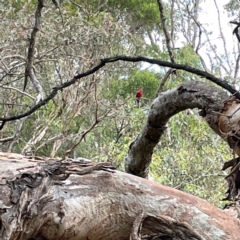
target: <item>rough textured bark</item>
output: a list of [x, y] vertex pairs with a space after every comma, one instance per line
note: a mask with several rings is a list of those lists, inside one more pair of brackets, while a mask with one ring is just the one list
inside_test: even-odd
[[218, 117], [224, 108], [224, 102], [229, 98], [227, 93], [213, 85], [210, 85], [203, 82], [195, 81], [191, 81], [181, 85], [181, 86], [172, 90], [161, 93], [153, 102], [148, 115], [148, 119], [142, 131], [130, 146], [127, 158], [126, 159], [125, 167], [127, 172], [139, 176], [144, 177], [148, 176], [149, 168], [152, 158], [153, 149], [158, 143], [166, 127], [168, 120], [174, 115], [188, 108], [196, 108], [201, 109], [201, 115], [205, 117], [210, 126], [219, 134], [218, 127], [214, 125], [217, 123], [215, 117]]
[[0, 189], [1, 193], [0, 198], [0, 239], [7, 240], [20, 240], [39, 239], [58, 240], [114, 239], [118, 240], [130, 239], [170, 239], [179, 240], [188, 239], [223, 240], [229, 239], [234, 240], [239, 239], [240, 221], [226, 212], [215, 207], [205, 201], [191, 195], [158, 184], [148, 180], [113, 170], [108, 163], [94, 163], [83, 160], [68, 160], [36, 158], [27, 158], [21, 155], [0, 153]]

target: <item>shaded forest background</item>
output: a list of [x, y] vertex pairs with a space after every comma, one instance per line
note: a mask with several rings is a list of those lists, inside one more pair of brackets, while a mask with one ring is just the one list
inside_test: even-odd
[[[1, 1], [0, 14], [1, 19], [0, 30], [1, 37], [0, 58], [0, 112], [2, 118], [15, 116], [25, 112], [49, 95], [54, 87], [69, 81], [75, 75], [86, 71], [99, 63], [100, 59], [114, 55], [144, 56], [188, 65], [208, 72], [238, 87], [240, 54], [237, 39], [231, 38], [232, 44], [228, 44], [229, 39], [221, 29], [221, 7], [214, 0], [219, 24], [216, 30], [219, 34], [218, 45], [211, 37], [212, 33], [207, 24], [202, 24], [199, 15], [203, 11], [200, 0], [186, 1], [121, 0], [113, 1], [88, 0], [62, 1], [54, 5], [52, 1], [45, 1], [45, 6], [42, 11], [42, 23], [37, 35], [34, 50], [33, 70], [36, 77], [35, 81], [26, 77], [26, 66], [29, 62], [29, 46], [35, 19], [34, 12], [38, 1]], [[197, 77], [192, 74], [182, 71], [169, 75], [166, 82], [162, 82], [169, 69], [149, 65], [145, 63], [116, 62], [108, 65], [91, 75], [81, 79], [74, 84], [58, 92], [56, 96], [40, 109], [29, 116], [6, 123], [0, 132], [0, 151], [52, 157], [61, 157], [76, 144], [77, 146], [71, 153], [71, 157], [83, 157], [98, 161], [108, 161], [119, 169], [124, 170], [124, 160], [130, 144], [141, 130], [151, 104], [158, 90], [165, 91]], [[221, 170], [224, 160], [232, 158], [232, 153], [226, 143], [213, 133], [199, 115], [197, 110], [189, 110], [172, 117], [164, 136], [155, 150], [150, 168], [150, 175], [155, 181], [206, 199], [218, 206], [222, 206], [225, 186], [224, 177], [228, 174]], [[238, 19], [239, 5], [238, 1], [230, 1], [224, 8], [233, 21]], [[135, 94], [139, 87], [143, 87], [144, 91], [140, 109], [135, 106]], [[162, 13], [159, 4], [163, 6]]]

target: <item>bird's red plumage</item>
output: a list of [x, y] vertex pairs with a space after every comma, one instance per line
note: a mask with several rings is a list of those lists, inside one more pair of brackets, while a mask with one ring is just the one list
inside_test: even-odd
[[140, 99], [142, 97], [143, 93], [143, 89], [141, 87], [136, 93], [136, 98]]

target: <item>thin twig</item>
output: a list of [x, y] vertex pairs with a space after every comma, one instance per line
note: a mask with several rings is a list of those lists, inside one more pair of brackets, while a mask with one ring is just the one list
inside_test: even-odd
[[4, 85], [0, 85], [0, 88], [11, 89], [16, 91], [24, 95], [25, 95], [34, 100], [35, 98], [31, 96], [31, 95], [16, 88], [9, 86]]
[[214, 0], [214, 3], [217, 11], [218, 21], [219, 28], [221, 39], [222, 37], [224, 51], [225, 53], [225, 60], [226, 58], [225, 64], [227, 61], [228, 66], [231, 72], [231, 65], [228, 57], [228, 53], [226, 45], [226, 42], [223, 31], [222, 32], [221, 19], [220, 12], [218, 7], [217, 2], [218, 1]]
[[72, 153], [75, 148], [81, 143], [84, 138], [85, 140], [86, 135], [100, 123], [100, 121], [102, 121], [108, 114], [111, 110], [110, 108], [109, 110], [105, 112], [102, 116], [96, 119], [95, 120], [95, 121], [88, 129], [84, 131], [81, 137], [71, 148], [66, 151], [63, 157], [63, 159], [66, 159], [67, 156]]

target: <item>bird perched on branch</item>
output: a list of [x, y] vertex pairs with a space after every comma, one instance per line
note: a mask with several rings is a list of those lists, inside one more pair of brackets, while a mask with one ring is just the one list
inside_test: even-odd
[[136, 93], [136, 104], [138, 108], [140, 105], [140, 101], [143, 95], [143, 88], [140, 88]]

